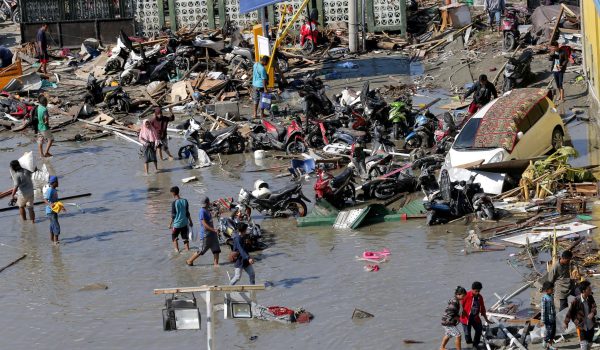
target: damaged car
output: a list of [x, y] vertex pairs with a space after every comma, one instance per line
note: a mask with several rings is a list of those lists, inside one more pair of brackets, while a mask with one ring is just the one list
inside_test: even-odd
[[527, 160], [535, 158], [563, 146], [566, 129], [561, 118], [549, 96], [549, 91], [545, 89], [525, 88], [511, 90], [483, 107], [466, 122], [449, 151], [442, 168], [447, 170], [451, 181], [468, 181], [474, 174], [486, 194], [499, 194], [517, 184], [510, 178], [509, 169], [520, 160], [527, 165]]

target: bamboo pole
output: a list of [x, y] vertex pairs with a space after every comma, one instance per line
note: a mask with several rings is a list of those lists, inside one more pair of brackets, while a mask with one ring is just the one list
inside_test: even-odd
[[1, 268], [0, 267], [0, 272], [2, 272], [6, 269], [14, 265], [20, 261], [27, 257], [27, 254], [23, 254], [23, 255]]

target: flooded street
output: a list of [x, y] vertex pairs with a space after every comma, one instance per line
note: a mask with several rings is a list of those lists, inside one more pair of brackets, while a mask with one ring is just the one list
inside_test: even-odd
[[[289, 178], [273, 179], [279, 173], [247, 172], [290, 163], [269, 158], [258, 166], [250, 153], [224, 157], [222, 168], [217, 165], [205, 169], [188, 170], [183, 161], [159, 162], [162, 172], [145, 177], [137, 146], [109, 136], [93, 142], [56, 144], [53, 158], [47, 161], [60, 177], [59, 196], [91, 192], [93, 196], [75, 200], [84, 212], [71, 205], [60, 218], [62, 230], [60, 247], [52, 247], [48, 237], [48, 224], [42, 205], [36, 205], [37, 223], [21, 222], [16, 211], [0, 212], [0, 266], [4, 265], [25, 253], [27, 258], [2, 272], [0, 334], [3, 349], [140, 349], [205, 348], [207, 330], [174, 332], [163, 332], [161, 311], [165, 297], [152, 295], [155, 288], [228, 284], [227, 271], [233, 274], [233, 265], [226, 261], [229, 249], [223, 250], [221, 267], [213, 268], [211, 256], [202, 256], [192, 268], [185, 265], [189, 252], [173, 253], [168, 227], [172, 200], [168, 188], [178, 184], [183, 198], [189, 199], [195, 225], [201, 198], [237, 197], [241, 185], [248, 190], [257, 178], [267, 180], [275, 190], [289, 184]], [[269, 248], [255, 255], [257, 283], [268, 283], [267, 290], [257, 293], [258, 304], [305, 308], [316, 316], [310, 324], [284, 325], [256, 320], [223, 320], [222, 312], [216, 312], [216, 347], [222, 349], [437, 349], [442, 335], [440, 319], [447, 302], [458, 284], [468, 289], [475, 280], [483, 282], [483, 294], [489, 306], [496, 301], [493, 292], [504, 296], [522, 285], [521, 277], [506, 262], [513, 250], [465, 255], [463, 240], [468, 228], [461, 223], [427, 228], [423, 219], [375, 225], [353, 231], [334, 230], [330, 227], [297, 229], [295, 219], [268, 219], [261, 222]], [[573, 142], [581, 155], [574, 165], [598, 164], [597, 135], [588, 124], [575, 121], [569, 125]], [[31, 140], [4, 132], [1, 147], [13, 151], [0, 153], [0, 189], [11, 187], [7, 164], [29, 150], [36, 150]], [[366, 250], [380, 250], [387, 247], [392, 253], [389, 263], [381, 264], [380, 272], [366, 272], [356, 257]], [[350, 318], [355, 307], [374, 314], [376, 318], [356, 321]], [[304, 194], [313, 199], [313, 178], [304, 182]], [[80, 291], [84, 287], [94, 283], [106, 284], [107, 290]], [[525, 309], [530, 301], [528, 292], [517, 297]], [[200, 181], [182, 185], [181, 179], [196, 175]], [[344, 77], [334, 85], [338, 89], [350, 82]], [[405, 338], [424, 342], [411, 345], [402, 344]], [[171, 148], [177, 149], [181, 141], [173, 138]], [[386, 84], [384, 71], [379, 80]], [[202, 320], [207, 317], [201, 304]], [[249, 281], [244, 273], [241, 283]], [[406, 74], [414, 68], [406, 66]]]

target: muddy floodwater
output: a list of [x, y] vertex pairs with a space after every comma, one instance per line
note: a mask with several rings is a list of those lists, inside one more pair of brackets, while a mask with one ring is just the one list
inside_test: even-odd
[[[165, 298], [151, 294], [154, 288], [227, 283], [226, 271], [233, 272], [233, 266], [228, 263], [213, 269], [210, 256], [201, 257], [193, 268], [185, 265], [186, 252], [178, 255], [173, 252], [168, 228], [171, 199], [168, 188], [179, 184], [183, 196], [190, 200], [195, 222], [201, 197], [207, 194], [214, 198], [238, 195], [240, 184], [249, 189], [255, 180], [268, 174], [244, 172], [258, 168], [250, 154], [226, 157], [225, 172], [217, 166], [201, 170], [187, 170], [180, 161], [161, 163], [164, 171], [156, 175], [144, 176], [135, 146], [120, 140], [111, 138], [91, 143], [57, 145], [52, 159], [48, 161], [60, 176], [60, 195], [92, 192], [92, 197], [75, 200], [85, 212], [71, 206], [60, 218], [62, 229], [60, 248], [50, 246], [46, 219], [41, 205], [36, 207], [38, 224], [21, 223], [16, 212], [3, 212], [0, 217], [0, 261], [2, 265], [26, 252], [27, 258], [1, 273], [0, 290], [0, 335], [3, 349], [166, 349], [178, 347], [205, 348], [204, 324], [202, 331], [163, 332], [161, 313]], [[316, 316], [311, 324], [287, 326], [261, 321], [222, 320], [222, 311], [217, 314], [217, 345], [223, 349], [245, 348], [258, 349], [365, 349], [371, 346], [387, 349], [409, 347], [401, 343], [403, 339], [421, 340], [427, 343], [411, 345], [416, 349], [432, 349], [440, 336], [439, 322], [445, 303], [457, 285], [467, 286], [474, 280], [481, 280], [490, 299], [492, 292], [504, 293], [518, 286], [521, 278], [506, 264], [507, 252], [464, 256], [464, 226], [425, 227], [421, 220], [372, 226], [356, 231], [336, 231], [329, 228], [296, 229], [294, 219], [271, 219], [262, 221], [269, 248], [256, 255], [257, 282], [273, 285], [256, 296], [260, 304], [306, 308]], [[390, 261], [382, 265], [380, 272], [366, 272], [355, 258], [365, 250], [377, 250], [388, 247], [392, 253]], [[28, 141], [16, 137], [2, 142], [15, 151], [0, 153], [0, 164], [6, 164], [32, 145], [17, 146]], [[353, 321], [350, 317], [355, 306], [374, 314], [374, 319]], [[82, 287], [95, 283], [107, 284], [108, 290], [80, 291]], [[195, 174], [201, 181], [186, 185], [181, 185], [181, 179]], [[287, 185], [289, 178], [271, 180], [274, 188]], [[4, 189], [11, 186], [7, 169], [0, 183]], [[312, 198], [311, 181], [305, 184], [305, 192]], [[282, 163], [270, 160], [265, 166]]]
[[[266, 179], [274, 189], [288, 185], [289, 178], [275, 178], [278, 172], [247, 172], [288, 163], [268, 158], [258, 166], [250, 153], [223, 157], [224, 165], [197, 170], [187, 170], [183, 161], [161, 162], [162, 173], [144, 176], [136, 145], [110, 137], [88, 143], [57, 143], [53, 150], [54, 157], [47, 161], [60, 177], [60, 196], [91, 192], [91, 197], [74, 200], [83, 210], [67, 205], [68, 213], [60, 215], [62, 230], [60, 247], [51, 247], [43, 205], [36, 206], [37, 223], [21, 222], [15, 211], [0, 212], [0, 267], [25, 253], [28, 257], [0, 273], [0, 349], [206, 349], [205, 323], [200, 331], [163, 332], [161, 311], [165, 297], [153, 295], [153, 289], [166, 287], [228, 284], [227, 272], [233, 273], [233, 265], [225, 261], [228, 248], [224, 248], [221, 267], [213, 268], [211, 256], [202, 256], [192, 268], [184, 264], [190, 253], [174, 254], [168, 228], [171, 204], [170, 187], [179, 184], [183, 197], [189, 199], [195, 223], [201, 198], [237, 197], [240, 187], [251, 188], [255, 179]], [[328, 227], [298, 229], [293, 219], [259, 219], [265, 231], [267, 249], [255, 255], [257, 282], [269, 284], [267, 290], [257, 293], [257, 303], [269, 306], [303, 307], [316, 316], [310, 324], [284, 325], [256, 320], [223, 320], [222, 312], [216, 313], [216, 346], [220, 349], [413, 349], [437, 349], [442, 335], [440, 319], [446, 303], [458, 284], [468, 288], [475, 279], [483, 283], [483, 295], [491, 306], [495, 301], [494, 292], [504, 296], [522, 285], [522, 278], [506, 262], [513, 250], [465, 255], [463, 241], [468, 227], [461, 224], [428, 228], [421, 219], [376, 225], [353, 231], [334, 230]], [[11, 187], [8, 162], [35, 148], [31, 139], [4, 133], [0, 137], [0, 190]], [[573, 143], [582, 155], [577, 165], [597, 164], [597, 146], [587, 144], [591, 134], [586, 125], [574, 123]], [[380, 272], [365, 272], [363, 263], [355, 259], [366, 250], [379, 250], [384, 248], [392, 252], [389, 262], [382, 264]], [[355, 321], [350, 318], [355, 307], [374, 314], [375, 318]], [[314, 198], [313, 179], [305, 181], [304, 192], [310, 198]], [[105, 284], [109, 289], [80, 290], [94, 283]], [[196, 175], [200, 181], [182, 185], [181, 179]], [[526, 308], [529, 303], [529, 293], [523, 293], [518, 300]], [[175, 152], [182, 140], [172, 139], [171, 144]], [[405, 345], [404, 339], [418, 340], [424, 343]], [[350, 77], [342, 76], [337, 85], [342, 87]], [[201, 300], [202, 319], [207, 318]], [[249, 282], [244, 273], [241, 283]], [[385, 72], [379, 77], [385, 81]]]

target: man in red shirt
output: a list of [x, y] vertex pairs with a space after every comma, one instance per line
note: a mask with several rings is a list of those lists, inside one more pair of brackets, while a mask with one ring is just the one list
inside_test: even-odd
[[[460, 317], [460, 322], [462, 323], [466, 342], [468, 344], [472, 344], [474, 349], [478, 348], [482, 333], [482, 323], [480, 315], [485, 319], [487, 323], [493, 323], [488, 320], [486, 313], [486, 310], [483, 298], [480, 292], [482, 288], [482, 284], [478, 281], [472, 282], [472, 288], [461, 301], [463, 311]], [[475, 330], [475, 334], [473, 338], [471, 336], [471, 326]]]

